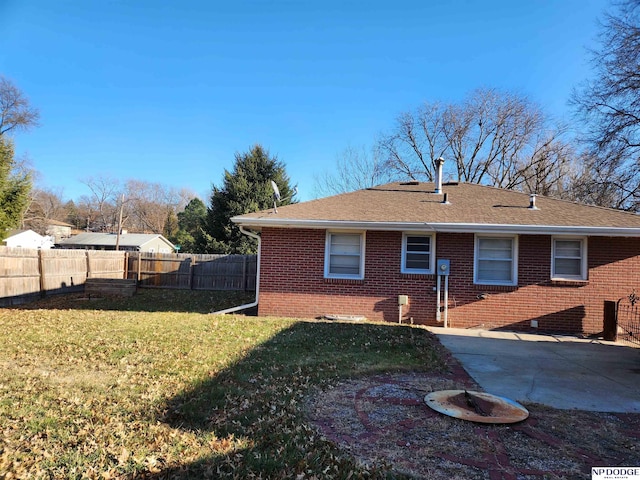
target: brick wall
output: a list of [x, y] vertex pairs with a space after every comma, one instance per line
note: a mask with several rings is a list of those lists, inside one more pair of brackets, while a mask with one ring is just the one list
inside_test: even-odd
[[[436, 238], [436, 257], [451, 259], [451, 274], [449, 278], [449, 327], [470, 327], [530, 329], [532, 320], [538, 321], [538, 330], [593, 333], [602, 331], [603, 300], [615, 300], [630, 293], [632, 289], [640, 287], [640, 243], [638, 239], [595, 237], [588, 238], [589, 281], [585, 282], [554, 282], [550, 281], [551, 257], [551, 237], [541, 235], [520, 235], [519, 241], [518, 287], [498, 287], [473, 285], [474, 234], [440, 234]], [[324, 279], [325, 230], [264, 228], [262, 234], [262, 253], [259, 307], [259, 314], [306, 318], [320, 317], [326, 314], [363, 315], [370, 319], [397, 322], [399, 317], [397, 295], [409, 295], [409, 304], [403, 307], [403, 321], [436, 326], [436, 277], [431, 275], [400, 274], [402, 232], [366, 232], [365, 280]]]

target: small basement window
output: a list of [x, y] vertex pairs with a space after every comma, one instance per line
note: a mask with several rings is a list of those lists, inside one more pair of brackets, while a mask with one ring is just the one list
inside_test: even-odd
[[434, 271], [435, 252], [434, 251], [435, 243], [433, 234], [404, 233], [402, 243], [402, 251], [401, 272], [409, 274], [413, 273], [420, 274], [432, 274]]
[[586, 238], [569, 238], [555, 237], [552, 241], [552, 279], [569, 280], [587, 280], [587, 245]]
[[325, 250], [325, 278], [364, 279], [364, 259], [365, 237], [364, 232], [355, 233], [347, 232], [327, 232]]

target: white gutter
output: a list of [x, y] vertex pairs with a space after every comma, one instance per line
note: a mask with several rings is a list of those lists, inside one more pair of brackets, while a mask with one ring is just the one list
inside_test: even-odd
[[548, 225], [495, 224], [473, 223], [442, 223], [420, 222], [377, 222], [287, 219], [283, 218], [231, 218], [233, 222], [249, 227], [311, 228], [316, 229], [345, 229], [379, 231], [429, 231], [453, 233], [486, 233], [519, 234], [570, 235], [616, 237], [640, 237], [640, 227], [603, 227]]
[[245, 230], [241, 224], [239, 228], [242, 233], [248, 236], [256, 239], [258, 243], [257, 257], [256, 280], [256, 286], [255, 299], [253, 302], [234, 307], [219, 311], [211, 312], [211, 314], [227, 314], [254, 307], [258, 306], [259, 294], [260, 271], [261, 249], [261, 236], [252, 232]]

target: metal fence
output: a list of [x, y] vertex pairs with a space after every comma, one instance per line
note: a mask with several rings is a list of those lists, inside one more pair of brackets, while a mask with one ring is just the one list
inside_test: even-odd
[[618, 300], [616, 309], [617, 325], [617, 339], [640, 345], [640, 298], [634, 291], [629, 295]]

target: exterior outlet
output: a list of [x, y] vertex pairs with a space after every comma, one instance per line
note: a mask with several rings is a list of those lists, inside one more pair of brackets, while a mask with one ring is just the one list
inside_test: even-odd
[[531, 327], [534, 328], [538, 328], [538, 321], [536, 320], [531, 320]]

